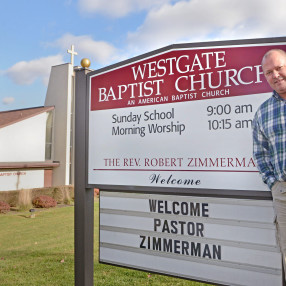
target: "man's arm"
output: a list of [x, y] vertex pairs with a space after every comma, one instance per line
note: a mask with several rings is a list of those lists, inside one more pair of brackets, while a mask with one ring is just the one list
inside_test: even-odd
[[276, 180], [276, 179], [274, 175], [274, 170], [270, 160], [269, 142], [265, 136], [261, 131], [261, 129], [259, 123], [257, 119], [257, 114], [256, 114], [252, 124], [253, 132], [253, 154], [254, 158], [256, 161], [258, 170], [261, 173], [263, 182], [267, 184], [270, 190], [274, 184]]

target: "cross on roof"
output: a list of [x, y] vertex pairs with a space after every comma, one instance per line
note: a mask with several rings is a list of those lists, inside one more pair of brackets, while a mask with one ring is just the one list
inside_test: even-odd
[[74, 47], [74, 45], [71, 45], [71, 49], [66, 51], [71, 54], [71, 65], [74, 66], [74, 55], [77, 55], [79, 53], [75, 52]]

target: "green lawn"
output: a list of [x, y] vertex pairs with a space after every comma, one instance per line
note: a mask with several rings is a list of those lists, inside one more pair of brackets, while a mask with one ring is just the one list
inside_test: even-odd
[[[53, 286], [62, 286], [74, 285], [74, 207], [71, 206], [67, 207], [60, 207], [44, 210], [37, 210], [35, 219], [29, 218], [29, 212], [11, 212], [4, 215], [0, 214], [0, 285], [3, 286], [42, 286], [46, 285]], [[101, 264], [98, 263], [98, 201], [95, 205], [95, 263], [94, 281], [96, 285], [170, 285], [201, 286], [206, 284], [193, 282], [154, 274]]]

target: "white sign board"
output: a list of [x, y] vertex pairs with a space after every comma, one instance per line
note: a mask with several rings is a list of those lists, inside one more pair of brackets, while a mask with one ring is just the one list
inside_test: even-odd
[[208, 198], [190, 197], [163, 195], [134, 194], [102, 191], [100, 197], [100, 261], [103, 262], [197, 280], [227, 285], [256, 286], [282, 285], [281, 255], [276, 244], [274, 218], [274, 214], [271, 201], [241, 200], [218, 198]]
[[168, 50], [94, 73], [90, 77], [89, 132], [88, 185], [99, 185], [209, 189], [218, 189], [248, 191], [268, 191], [262, 182], [252, 157], [252, 138], [251, 125], [255, 112], [260, 104], [271, 96], [271, 91], [263, 76], [260, 63], [264, 53], [273, 47], [284, 48], [283, 43], [269, 45], [265, 44], [174, 49]]

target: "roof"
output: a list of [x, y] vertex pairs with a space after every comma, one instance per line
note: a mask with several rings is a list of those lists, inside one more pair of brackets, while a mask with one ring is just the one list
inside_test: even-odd
[[47, 112], [54, 109], [54, 106], [44, 107], [43, 105], [42, 107], [38, 107], [32, 108], [23, 109], [7, 111], [0, 112], [0, 128], [2, 128], [15, 123], [29, 118], [35, 116], [44, 112]]
[[43, 168], [52, 168], [57, 167], [61, 164], [59, 163], [60, 162], [47, 160], [48, 161], [40, 162], [0, 162], [0, 172], [4, 171], [3, 170], [3, 169], [7, 170], [18, 169], [24, 169]]

